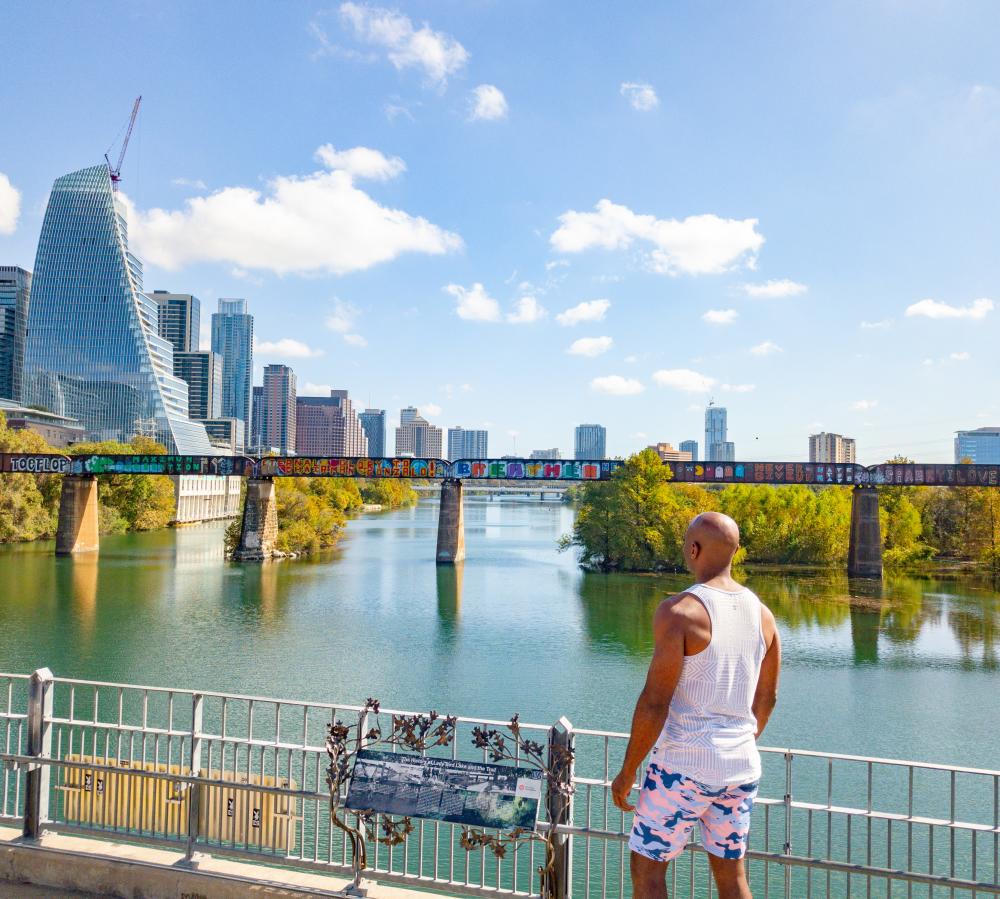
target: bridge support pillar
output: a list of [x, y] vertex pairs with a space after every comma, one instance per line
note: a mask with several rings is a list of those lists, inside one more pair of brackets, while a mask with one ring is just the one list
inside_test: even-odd
[[87, 476], [65, 475], [62, 482], [59, 508], [55, 550], [57, 555], [69, 555], [78, 553], [99, 551], [98, 489], [96, 476]]
[[866, 486], [856, 486], [853, 491], [850, 539], [848, 561], [848, 576], [860, 578], [881, 578], [883, 574], [882, 545], [880, 529], [878, 494], [874, 487]]
[[463, 561], [465, 557], [465, 547], [463, 493], [462, 480], [447, 478], [441, 484], [436, 561], [440, 564], [453, 564]]
[[278, 529], [275, 486], [273, 480], [248, 478], [239, 542], [233, 553], [234, 561], [263, 561], [272, 557], [275, 551]]

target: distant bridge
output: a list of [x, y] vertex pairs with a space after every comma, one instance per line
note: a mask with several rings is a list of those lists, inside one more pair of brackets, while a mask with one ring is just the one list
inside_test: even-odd
[[[436, 559], [441, 563], [455, 563], [464, 559], [463, 485], [483, 481], [503, 481], [533, 491], [546, 489], [541, 482], [587, 482], [607, 480], [625, 464], [620, 460], [445, 459], [397, 457], [381, 458], [288, 456], [116, 455], [0, 454], [0, 474], [20, 473], [64, 475], [56, 543], [57, 554], [98, 550], [97, 477], [119, 474], [190, 476], [238, 476], [248, 479], [240, 542], [234, 557], [240, 560], [262, 560], [272, 555], [278, 530], [273, 479], [287, 477], [325, 477], [427, 480], [440, 481], [441, 502]], [[887, 463], [872, 466], [789, 462], [663, 462], [677, 483], [845, 486], [854, 487], [848, 573], [855, 576], [882, 577], [882, 552], [876, 487], [942, 486], [1000, 488], [1000, 465], [960, 465], [929, 463]]]

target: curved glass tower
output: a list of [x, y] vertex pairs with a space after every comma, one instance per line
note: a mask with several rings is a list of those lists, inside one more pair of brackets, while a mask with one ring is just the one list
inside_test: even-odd
[[37, 250], [24, 363], [23, 402], [81, 420], [89, 439], [127, 441], [139, 434], [156, 438], [172, 453], [209, 454], [213, 452], [203, 425], [188, 419], [187, 384], [173, 375], [172, 345], [158, 334], [158, 304], [142, 293], [142, 265], [128, 250], [125, 207], [114, 195], [108, 170], [102, 164], [57, 178], [49, 198]]

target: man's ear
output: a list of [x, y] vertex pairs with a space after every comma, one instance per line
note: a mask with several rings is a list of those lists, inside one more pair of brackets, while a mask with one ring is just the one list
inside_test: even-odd
[[691, 557], [696, 558], [700, 555], [701, 549], [700, 543], [693, 541], [691, 545]]

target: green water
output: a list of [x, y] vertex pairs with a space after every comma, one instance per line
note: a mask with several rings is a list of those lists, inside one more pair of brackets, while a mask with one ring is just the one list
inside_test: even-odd
[[[651, 615], [660, 597], [685, 585], [686, 578], [583, 574], [570, 555], [556, 552], [556, 539], [571, 528], [572, 511], [554, 504], [466, 501], [467, 561], [457, 570], [435, 566], [436, 504], [353, 520], [339, 550], [321, 557], [259, 566], [225, 563], [220, 526], [104, 538], [99, 559], [54, 559], [50, 543], [0, 548], [0, 669], [22, 673], [47, 664], [57, 675], [353, 703], [372, 695], [395, 707], [506, 717], [516, 711], [526, 720], [548, 723], [564, 714], [580, 727], [625, 729], [649, 659]], [[857, 589], [838, 573], [750, 573], [748, 582], [776, 612], [784, 642], [785, 664], [779, 702], [763, 743], [999, 768], [1000, 705], [997, 701], [1000, 603], [994, 590], [967, 579], [888, 578], [880, 588]]]

